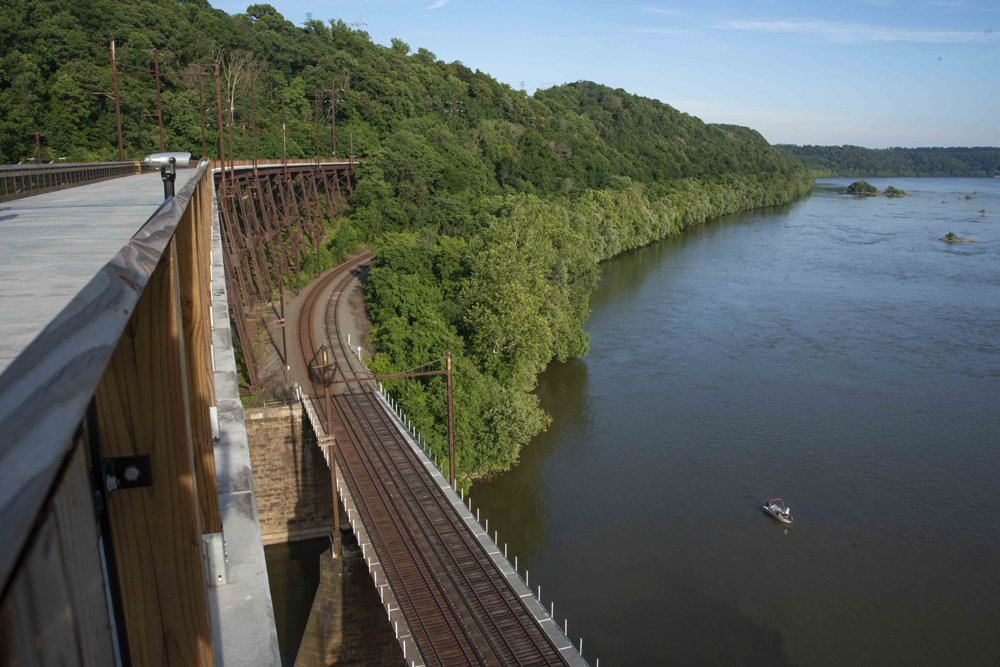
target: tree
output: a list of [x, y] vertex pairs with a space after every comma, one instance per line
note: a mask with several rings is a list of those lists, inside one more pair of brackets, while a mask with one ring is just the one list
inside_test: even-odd
[[410, 52], [410, 46], [405, 42], [397, 38], [391, 38], [391, 47], [393, 51], [402, 55], [408, 55]]
[[846, 193], [857, 195], [876, 195], [878, 191], [875, 187], [865, 181], [856, 181], [847, 188]]

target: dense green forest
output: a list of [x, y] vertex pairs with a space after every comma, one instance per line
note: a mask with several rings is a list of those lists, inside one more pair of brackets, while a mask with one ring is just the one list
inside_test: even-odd
[[841, 146], [801, 146], [780, 144], [776, 146], [797, 158], [818, 177], [993, 177], [1000, 174], [1000, 148], [988, 147], [960, 148], [902, 148], [872, 149], [849, 145]]
[[[173, 74], [194, 74], [194, 63], [220, 62], [223, 108], [234, 107], [237, 123], [250, 120], [249, 73], [254, 72], [260, 157], [281, 157], [281, 100], [288, 118], [290, 157], [314, 155], [314, 104], [321, 98], [323, 155], [330, 155], [331, 90], [337, 89], [336, 121], [339, 156], [353, 138], [354, 152], [363, 158], [349, 214], [322, 255], [331, 258], [368, 242], [375, 255], [366, 293], [378, 372], [396, 371], [424, 363], [450, 350], [455, 354], [458, 469], [464, 480], [512, 465], [522, 446], [548, 423], [533, 394], [537, 374], [549, 361], [587, 354], [588, 297], [599, 276], [598, 261], [726, 213], [789, 202], [809, 191], [813, 180], [800, 163], [747, 127], [706, 124], [661, 102], [586, 81], [562, 85], [529, 96], [459, 62], [445, 63], [423, 47], [414, 51], [399, 39], [384, 47], [338, 20], [294, 26], [265, 4], [231, 17], [199, 0], [178, 2], [7, 0], [0, 16], [0, 152], [5, 163], [27, 158], [34, 149], [27, 132], [45, 132], [44, 157], [106, 161], [117, 157], [113, 100], [91, 91], [111, 91], [109, 40], [114, 35], [123, 74], [148, 70], [152, 49], [163, 49], [164, 70]], [[136, 158], [159, 147], [153, 79], [123, 75], [120, 93], [127, 158]], [[199, 105], [199, 80], [191, 75], [163, 77], [166, 149], [202, 153], [198, 110], [176, 108]], [[444, 382], [437, 378], [391, 382], [389, 387], [435, 452], [446, 453]], [[208, 157], [217, 152], [214, 108], [206, 115]], [[215, 105], [215, 78], [202, 79], [205, 105]]]

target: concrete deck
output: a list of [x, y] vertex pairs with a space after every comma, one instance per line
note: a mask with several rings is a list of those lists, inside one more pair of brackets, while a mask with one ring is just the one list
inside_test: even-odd
[[[163, 188], [159, 173], [118, 178], [0, 203], [0, 374], [87, 283], [131, 238], [163, 202]], [[181, 170], [175, 183], [178, 191], [196, 171]]]

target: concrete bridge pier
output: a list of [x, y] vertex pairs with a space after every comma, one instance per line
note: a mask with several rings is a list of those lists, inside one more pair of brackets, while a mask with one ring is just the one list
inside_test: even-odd
[[296, 658], [295, 667], [327, 667], [331, 665], [361, 665], [377, 667], [397, 667], [406, 663], [392, 629], [388, 624], [359, 546], [352, 539], [341, 557], [334, 556], [331, 548], [320, 556], [320, 581]]

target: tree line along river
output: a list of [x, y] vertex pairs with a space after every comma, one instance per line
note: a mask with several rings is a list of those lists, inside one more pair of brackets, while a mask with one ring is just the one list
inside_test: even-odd
[[[853, 179], [821, 179], [810, 197], [785, 207], [732, 215], [603, 263], [601, 284], [591, 299], [590, 356], [552, 365], [539, 379], [538, 392], [554, 423], [524, 450], [514, 470], [474, 485], [471, 497], [541, 591], [546, 608], [553, 599], [558, 623], [568, 616], [570, 639], [585, 638], [584, 656], [612, 666], [657, 664], [766, 665], [990, 665], [1000, 663], [1000, 309], [1000, 181], [985, 179], [899, 179], [868, 179], [882, 191], [889, 183], [910, 193], [904, 198], [852, 197], [841, 193]], [[761, 502], [783, 496], [796, 518], [790, 530], [762, 514]], [[977, 243], [949, 244], [938, 240], [950, 230]]]

